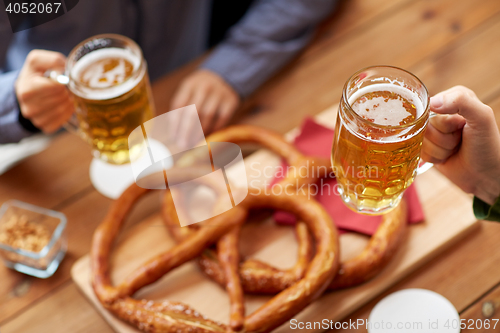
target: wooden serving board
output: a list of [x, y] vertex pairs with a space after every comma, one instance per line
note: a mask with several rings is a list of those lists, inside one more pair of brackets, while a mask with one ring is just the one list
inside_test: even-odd
[[[415, 182], [426, 217], [426, 222], [409, 226], [406, 240], [390, 263], [379, 276], [369, 282], [354, 288], [327, 293], [296, 316], [297, 321], [306, 322], [328, 320], [339, 321], [375, 297], [449, 246], [460, 246], [458, 240], [479, 225], [472, 213], [471, 198], [452, 184], [434, 168], [422, 175], [418, 176]], [[180, 301], [189, 305], [210, 318], [224, 323], [228, 323], [229, 305], [227, 294], [221, 287], [204, 276], [198, 268], [195, 262], [190, 262], [178, 268], [153, 285], [139, 291], [134, 297], [159, 301], [163, 300]], [[134, 227], [115, 248], [113, 257], [112, 277], [115, 282], [119, 281], [140, 264], [155, 255], [170, 248], [174, 243], [163, 225], [160, 215], [156, 214]], [[240, 249], [243, 255], [260, 259], [283, 269], [292, 266], [296, 259], [297, 246], [293, 228], [275, 225], [269, 218], [263, 222], [246, 224], [243, 229]], [[138, 332], [136, 329], [121, 321], [105, 310], [97, 300], [90, 285], [90, 275], [89, 256], [87, 255], [76, 262], [72, 270], [72, 278], [116, 332]], [[348, 259], [360, 252], [367, 243], [368, 238], [357, 234], [348, 233], [341, 236], [341, 259]], [[280, 164], [280, 159], [267, 151], [263, 150], [253, 154], [245, 160], [247, 172], [252, 173], [254, 181], [258, 172], [256, 165], [263, 168], [269, 165], [276, 166]], [[265, 296], [251, 296], [246, 296], [246, 305], [247, 313], [251, 313], [271, 297]], [[319, 115], [316, 119], [327, 126], [334, 125], [337, 107], [335, 106]], [[290, 323], [285, 323], [275, 332], [290, 332]], [[297, 129], [287, 135], [288, 140], [297, 134]], [[266, 180], [265, 175], [261, 173], [261, 181]]]

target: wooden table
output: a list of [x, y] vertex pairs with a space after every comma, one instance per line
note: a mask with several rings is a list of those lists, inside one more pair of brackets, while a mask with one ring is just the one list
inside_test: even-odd
[[[321, 26], [315, 39], [305, 51], [245, 102], [235, 121], [272, 128], [283, 133], [299, 124], [304, 116], [315, 114], [338, 102], [343, 84], [352, 72], [369, 65], [388, 64], [403, 67], [413, 72], [424, 81], [432, 94], [458, 84], [470, 87], [486, 103], [494, 108], [498, 125], [500, 118], [500, 0], [352, 0], [341, 3], [338, 11]], [[111, 202], [95, 191], [89, 181], [88, 170], [91, 158], [89, 148], [75, 136], [64, 134], [56, 138], [47, 150], [25, 160], [0, 177], [0, 203], [10, 199], [18, 199], [37, 205], [61, 211], [68, 216], [69, 252], [57, 273], [50, 279], [40, 280], [9, 270], [0, 264], [0, 332], [111, 332], [110, 328], [78, 290], [70, 277], [70, 269], [74, 262], [89, 251], [90, 240], [94, 229], [104, 216]], [[481, 309], [493, 304], [495, 311], [490, 318], [500, 318], [500, 224], [481, 221], [481, 227], [465, 238], [459, 246], [454, 246], [388, 290], [384, 295], [400, 289], [414, 287], [431, 289], [447, 297], [465, 319], [484, 318]], [[178, 81], [197, 66], [194, 62], [156, 82], [153, 88], [158, 111], [167, 111], [171, 95]], [[149, 200], [132, 212], [127, 227], [146, 217], [158, 208], [157, 201]], [[364, 306], [345, 320], [366, 319], [379, 298]], [[477, 332], [500, 332], [499, 326], [496, 330], [473, 330]]]

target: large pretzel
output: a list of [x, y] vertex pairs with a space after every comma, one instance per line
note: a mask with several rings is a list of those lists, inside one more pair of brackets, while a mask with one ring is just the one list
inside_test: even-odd
[[[392, 211], [383, 216], [382, 222], [376, 232], [371, 238], [366, 248], [354, 258], [341, 263], [338, 273], [327, 289], [332, 290], [356, 286], [373, 278], [387, 265], [395, 254], [404, 237], [404, 232], [406, 228], [407, 214], [406, 203], [403, 199], [401, 204]], [[249, 259], [239, 264], [240, 276], [243, 290], [248, 293], [265, 294], [274, 294], [288, 287], [301, 278], [300, 271], [297, 267], [307, 267], [308, 263], [306, 249], [310, 247], [307, 229], [303, 229], [302, 234], [298, 232], [299, 252], [299, 259], [296, 266], [286, 272], [259, 261]], [[199, 263], [205, 273], [222, 286], [226, 285], [225, 275], [218, 261], [212, 256], [204, 254], [199, 259]], [[296, 273], [295, 277], [291, 272]]]
[[[269, 195], [252, 190], [244, 201], [229, 211], [210, 219], [171, 249], [147, 261], [117, 286], [111, 285], [109, 258], [114, 240], [123, 224], [125, 218], [137, 200], [148, 191], [133, 184], [114, 203], [104, 220], [97, 228], [94, 235], [91, 250], [92, 281], [94, 290], [100, 302], [110, 311], [120, 318], [147, 332], [226, 332], [229, 328], [224, 325], [207, 319], [186, 305], [166, 301], [161, 303], [150, 301], [133, 299], [132, 295], [141, 288], [154, 282], [173, 269], [200, 255], [206, 247], [222, 239], [219, 243], [224, 244], [224, 239], [229, 236], [236, 236], [238, 228], [244, 223], [248, 210], [254, 207], [265, 207], [278, 208], [293, 213], [307, 225], [316, 245], [314, 256], [304, 273], [304, 277], [278, 294], [252, 314], [244, 318], [241, 327], [247, 332], [269, 332], [291, 318], [322, 294], [338, 270], [339, 261], [337, 233], [329, 216], [318, 203], [298, 195], [273, 194]], [[234, 249], [234, 238], [230, 237], [226, 248], [221, 248], [222, 254]], [[227, 267], [231, 268], [236, 262], [229, 258]]]
[[[251, 143], [263, 146], [285, 159], [290, 166], [296, 170], [307, 169], [305, 177], [297, 177], [293, 175], [288, 175], [279, 182], [279, 186], [298, 188], [315, 182], [321, 177], [326, 177], [331, 169], [329, 160], [321, 158], [306, 157], [293, 146], [284, 140], [282, 136], [274, 132], [258, 127], [246, 125], [236, 125], [214, 133], [206, 138], [207, 142], [229, 142], [237, 144], [246, 144]], [[251, 274], [241, 274], [244, 290], [248, 292], [274, 294], [293, 284], [303, 276], [308, 265], [312, 251], [312, 247], [306, 226], [300, 222], [295, 226], [299, 243], [298, 258], [296, 265], [289, 270], [282, 270], [253, 259], [249, 259], [243, 262], [242, 267], [248, 268]], [[181, 241], [191, 234], [198, 226], [194, 225], [180, 229], [177, 214], [189, 214], [182, 210], [182, 206], [174, 208], [171, 204], [172, 200], [171, 193], [167, 191], [163, 201], [162, 210], [164, 220], [171, 233], [177, 241]], [[207, 249], [200, 258], [199, 262], [207, 274], [225, 287], [226, 283], [219, 277], [224, 276], [223, 270], [216, 259], [218, 255]], [[190, 155], [190, 163], [194, 164], [196, 156]], [[251, 278], [257, 275], [257, 279]]]
[[[393, 256], [403, 238], [407, 219], [407, 212], [406, 205], [404, 201], [391, 212], [383, 216], [381, 224], [367, 246], [358, 256], [341, 264], [338, 274], [332, 282], [328, 289], [335, 289], [351, 287], [369, 280], [377, 275], [387, 264]], [[281, 270], [259, 261], [250, 258], [238, 265], [243, 291], [250, 293], [274, 294], [294, 284], [302, 275], [309, 262], [311, 248], [310, 239], [306, 228], [299, 223], [296, 228], [299, 242], [299, 252], [297, 264], [289, 270]], [[232, 142], [237, 144], [248, 143], [257, 143], [269, 149], [284, 158], [288, 164], [297, 167], [303, 165], [331, 171], [329, 162], [322, 159], [307, 157], [303, 156], [298, 150], [276, 133], [256, 127], [242, 125], [228, 128], [215, 133], [206, 138], [208, 142]], [[221, 250], [218, 255], [207, 250], [199, 259], [199, 263], [205, 273], [221, 285], [226, 287], [226, 272], [221, 266], [217, 258], [221, 256]], [[176, 213], [169, 204], [172, 195], [168, 191], [165, 196], [162, 211], [165, 223], [176, 239], [180, 241], [193, 232], [192, 228], [185, 228], [179, 229]], [[313, 183], [326, 174], [311, 171], [303, 178], [297, 178], [290, 174], [280, 182], [281, 186], [308, 184]], [[177, 209], [177, 213], [187, 213]], [[326, 162], [328, 169], [323, 168]]]
[[[144, 264], [140, 270], [127, 278], [117, 287], [110, 286], [108, 258], [112, 243], [126, 215], [137, 198], [147, 191], [131, 186], [115, 204], [105, 220], [95, 233], [92, 249], [92, 260], [94, 289], [99, 299], [109, 310], [145, 331], [164, 331], [219, 332], [244, 329], [248, 332], [267, 332], [278, 326], [301, 310], [322, 292], [327, 285], [338, 288], [360, 283], [374, 276], [389, 260], [397, 246], [404, 227], [405, 209], [401, 206], [384, 219], [383, 223], [363, 253], [342, 265], [338, 278], [331, 282], [338, 267], [338, 258], [336, 233], [327, 214], [315, 201], [299, 195], [266, 195], [260, 191], [250, 190], [249, 196], [239, 205], [229, 211], [193, 228], [175, 228], [177, 216], [172, 205], [164, 205], [170, 197], [170, 191], [166, 195], [162, 211], [170, 230], [179, 242], [177, 246]], [[155, 281], [170, 270], [197, 256], [201, 257], [200, 262], [206, 273], [227, 289], [230, 297], [231, 305], [230, 328], [204, 318], [189, 308], [178, 303], [165, 302], [160, 304], [149, 301], [136, 301], [129, 296], [139, 289]], [[247, 214], [248, 209], [262, 206], [288, 210], [304, 220], [305, 224], [297, 223], [299, 241], [299, 262], [290, 270], [280, 270], [256, 260], [247, 260], [238, 267], [239, 257], [237, 246], [239, 230]], [[222, 141], [237, 143], [249, 142], [260, 143], [287, 159], [292, 166], [313, 165], [310, 159], [302, 155], [277, 134], [249, 126], [237, 126], [207, 138], [209, 142]], [[244, 317], [243, 290], [253, 292], [280, 293], [249, 317]], [[319, 175], [297, 179], [289, 174], [281, 184], [299, 185], [314, 182]], [[316, 244], [316, 254], [310, 262], [311, 249], [310, 231]], [[217, 254], [205, 247], [217, 241]], [[330, 164], [324, 160], [316, 159], [316, 165]]]

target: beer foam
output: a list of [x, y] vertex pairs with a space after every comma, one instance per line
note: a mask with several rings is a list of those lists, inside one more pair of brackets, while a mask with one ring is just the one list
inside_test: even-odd
[[387, 91], [398, 94], [413, 104], [416, 109], [416, 118], [420, 117], [423, 113], [424, 110], [422, 102], [416, 93], [402, 86], [388, 83], [382, 84], [375, 84], [362, 88], [354, 93], [349, 99], [349, 103], [355, 112], [360, 116], [364, 118], [369, 118], [374, 123], [379, 125], [390, 126], [398, 125], [406, 118], [411, 115], [405, 108], [403, 105], [403, 101], [399, 99], [391, 99], [387, 100], [381, 96], [366, 100], [359, 104], [355, 104], [356, 100], [362, 96], [369, 93], [381, 91]]
[[[82, 87], [81, 85], [76, 89], [71, 90], [81, 97], [94, 100], [105, 100], [114, 98], [120, 96], [133, 89], [140, 79], [142, 79], [142, 75], [136, 78], [126, 79], [125, 76], [126, 71], [125, 66], [125, 60], [131, 63], [133, 67], [133, 71], [137, 70], [141, 64], [141, 60], [137, 55], [133, 54], [130, 50], [118, 48], [104, 48], [89, 53], [78, 60], [72, 69], [70, 75], [73, 80], [78, 81], [82, 72], [93, 63], [100, 60], [108, 58], [115, 58], [124, 59], [114, 68], [104, 74], [103, 67], [97, 67], [85, 73], [83, 79], [89, 82], [88, 87]], [[109, 82], [112, 82], [115, 78], [119, 81], [125, 81], [116, 85], [110, 86]], [[106, 78], [106, 82], [100, 81], [102, 77]]]

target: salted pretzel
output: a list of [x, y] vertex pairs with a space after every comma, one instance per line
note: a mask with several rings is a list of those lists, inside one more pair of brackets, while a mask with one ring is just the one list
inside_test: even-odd
[[[91, 250], [92, 283], [95, 294], [104, 307], [120, 318], [146, 332], [188, 332], [199, 333], [232, 331], [229, 327], [206, 318], [191, 308], [181, 303], [168, 301], [160, 302], [133, 299], [132, 295], [143, 287], [155, 282], [170, 271], [188, 261], [197, 257], [210, 245], [219, 242], [221, 253], [229, 253], [234, 250], [234, 241], [239, 229], [244, 222], [250, 208], [267, 207], [284, 210], [294, 214], [305, 223], [315, 243], [315, 253], [304, 273], [304, 277], [293, 285], [283, 290], [252, 314], [243, 318], [233, 318], [234, 322], [243, 321], [241, 327], [246, 332], [269, 332], [291, 318], [322, 294], [338, 270], [339, 265], [338, 238], [336, 230], [329, 216], [317, 202], [306, 200], [301, 195], [272, 194], [251, 190], [248, 196], [238, 206], [208, 220], [197, 230], [193, 230], [186, 238], [167, 251], [148, 260], [116, 286], [112, 285], [110, 275], [110, 255], [114, 241], [126, 217], [138, 199], [149, 191], [133, 184], [113, 204], [103, 222], [99, 225], [94, 234]], [[228, 257], [226, 265], [222, 256], [221, 267], [232, 268], [238, 262]], [[228, 281], [230, 274], [225, 272]]]
[[[328, 288], [335, 289], [350, 287], [360, 284], [376, 276], [387, 264], [393, 256], [403, 238], [407, 219], [407, 212], [406, 205], [404, 201], [391, 212], [383, 216], [381, 224], [365, 249], [356, 257], [341, 264], [339, 272]], [[298, 178], [293, 175], [287, 175], [279, 184], [283, 186], [299, 186], [303, 184], [310, 184], [327, 175], [331, 170], [329, 161], [319, 158], [305, 157], [296, 148], [274, 132], [251, 126], [241, 125], [227, 128], [207, 137], [208, 142], [256, 143], [274, 152], [286, 160], [288, 164], [295, 167], [306, 166], [310, 168], [316, 166], [318, 170], [328, 170], [328, 172], [314, 172], [309, 170], [305, 178]], [[294, 284], [302, 275], [309, 262], [311, 248], [310, 239], [306, 228], [299, 222], [296, 227], [299, 243], [299, 251], [297, 264], [289, 270], [281, 270], [258, 260], [248, 259], [239, 264], [239, 273], [243, 290], [248, 293], [269, 294], [274, 294]], [[225, 270], [221, 267], [220, 262], [221, 250], [216, 254], [207, 249], [199, 259], [199, 263], [203, 271], [222, 286], [227, 286]], [[188, 214], [181, 209], [176, 211], [168, 204], [171, 200], [171, 194], [167, 191], [162, 208], [162, 213], [164, 220], [172, 235], [179, 241], [189, 236], [193, 228], [178, 228], [177, 213]]]

